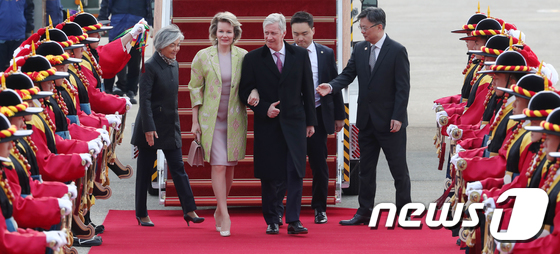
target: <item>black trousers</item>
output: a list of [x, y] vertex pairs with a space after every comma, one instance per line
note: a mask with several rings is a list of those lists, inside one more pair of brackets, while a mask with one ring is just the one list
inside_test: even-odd
[[[287, 194], [286, 209], [286, 223], [296, 222], [299, 221], [303, 184], [303, 178], [299, 177], [298, 173], [293, 162], [291, 155], [288, 152], [287, 161], [287, 180], [261, 180], [262, 202], [262, 208], [263, 216], [267, 224], [279, 223], [279, 217], [278, 208], [282, 204], [284, 195], [279, 195], [280, 189], [284, 185], [288, 190]], [[284, 194], [286, 189], [284, 189]]]
[[376, 175], [380, 149], [382, 149], [386, 157], [396, 190], [396, 204], [398, 211], [406, 204], [411, 202], [411, 184], [406, 159], [406, 144], [407, 140], [406, 133], [406, 128], [401, 128], [398, 132], [394, 133], [387, 131], [382, 132], [375, 130], [370, 118], [365, 129], [360, 129], [358, 137], [360, 149], [360, 166], [359, 179], [360, 183], [358, 200], [359, 202], [359, 208], [357, 214], [370, 217], [374, 206], [376, 190]]
[[[190, 186], [189, 179], [185, 171], [182, 156], [181, 148], [165, 150], [163, 149], [167, 162], [181, 205], [184, 214], [196, 210], [196, 207], [193, 194]], [[137, 164], [135, 197], [135, 202], [136, 216], [140, 217], [144, 217], [148, 215], [146, 202], [147, 200], [147, 189], [149, 184], [151, 184], [151, 174], [154, 163], [157, 157], [157, 150], [149, 148], [139, 148]]]
[[[135, 95], [137, 94], [139, 77], [140, 73], [141, 56], [140, 52], [136, 46], [131, 49], [130, 54], [131, 57], [127, 64], [121, 71], [117, 73], [118, 81], [116, 82], [118, 88], [122, 90], [125, 94], [129, 91], [133, 91]], [[115, 81], [115, 77], [104, 80], [105, 89], [109, 92], [112, 92]]]
[[[321, 105], [315, 109], [319, 125], [315, 127], [315, 133], [311, 137], [307, 138], [307, 150], [308, 160], [313, 173], [312, 194], [312, 198], [311, 207], [320, 212], [326, 212], [327, 204], [328, 187], [329, 169], [326, 161], [328, 156], [327, 145], [327, 140], [328, 134], [324, 126], [321, 108]], [[279, 197], [282, 201], [286, 192], [287, 185], [281, 185], [278, 192]], [[277, 209], [279, 216], [282, 216], [284, 208], [281, 201]]]
[[1, 70], [6, 70], [9, 66], [10, 60], [12, 60], [14, 51], [19, 47], [24, 40], [25, 39], [20, 39], [22, 40], [11, 40], [0, 43], [0, 66]]

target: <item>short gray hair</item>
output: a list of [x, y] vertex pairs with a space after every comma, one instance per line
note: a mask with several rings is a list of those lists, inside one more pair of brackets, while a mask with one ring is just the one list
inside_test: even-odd
[[154, 40], [154, 46], [156, 50], [156, 51], [160, 51], [162, 49], [166, 47], [178, 39], [183, 40], [184, 36], [178, 26], [174, 24], [172, 24], [161, 28], [156, 34]]
[[283, 32], [287, 31], [286, 30], [286, 21], [285, 16], [279, 13], [273, 13], [269, 15], [268, 15], [263, 22], [263, 30], [268, 25], [275, 24], [273, 23], [278, 23], [279, 29]]

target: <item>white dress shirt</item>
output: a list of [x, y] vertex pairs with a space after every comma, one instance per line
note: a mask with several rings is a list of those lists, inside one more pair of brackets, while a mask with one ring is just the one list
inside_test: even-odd
[[[386, 33], [384, 33], [384, 34], [380, 40], [377, 43], [373, 44], [370, 43], [370, 45], [374, 51], [376, 58], [375, 58], [377, 62], [378, 58], [378, 57], [382, 46], [386, 38]], [[331, 87], [331, 92], [328, 94], [332, 94], [332, 87], [329, 83], [330, 89]], [[376, 46], [375, 47], [375, 48], [372, 47]]]
[[384, 34], [380, 40], [376, 43], [374, 44], [370, 44], [372, 48], [373, 47], [375, 46], [375, 48], [373, 48], [376, 58], [375, 58], [377, 62], [379, 54], [382, 46], [386, 38], [386, 34], [384, 32]]
[[[307, 47], [307, 51], [308, 51], [311, 64], [313, 81], [314, 87], [316, 89], [317, 88], [319, 84], [318, 73], [318, 57], [316, 47], [313, 41], [311, 44]], [[315, 89], [315, 105], [316, 108], [320, 106], [321, 105], [320, 98], [321, 96]]]
[[273, 54], [276, 52], [280, 53], [280, 58], [282, 65], [283, 66], [284, 66], [285, 60], [285, 45], [286, 44], [282, 43], [282, 49], [280, 51], [276, 51], [272, 49], [269, 48], [270, 51], [275, 64], [276, 64], [277, 60], [277, 57]]

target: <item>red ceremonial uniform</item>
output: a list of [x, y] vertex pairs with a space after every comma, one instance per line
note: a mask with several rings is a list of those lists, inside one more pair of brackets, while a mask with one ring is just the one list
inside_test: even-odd
[[61, 217], [60, 210], [57, 198], [35, 198], [31, 196], [28, 196], [24, 198], [21, 195], [21, 189], [19, 186], [19, 179], [14, 168], [8, 168], [4, 163], [4, 170], [14, 196], [13, 209], [13, 216], [19, 227], [30, 228], [34, 228], [39, 227], [47, 229], [56, 224], [60, 223]]
[[[117, 96], [104, 93], [97, 89], [97, 80], [94, 76], [93, 71], [97, 71], [85, 61], [81, 63], [82, 67], [82, 71], [87, 79], [89, 84], [87, 88], [90, 102], [92, 110], [99, 113], [108, 114], [114, 114], [116, 111], [123, 115], [126, 111], [126, 101]], [[121, 70], [122, 70], [130, 58], [128, 52], [124, 51], [120, 38], [103, 46], [98, 46], [97, 50], [99, 57], [99, 65], [101, 68], [103, 78], [109, 78], [113, 77]], [[89, 57], [86, 54], [85, 57]]]
[[[490, 178], [481, 181], [483, 188], [483, 194], [485, 194], [489, 197], [493, 197], [496, 199], [504, 192], [512, 188], [523, 188], [527, 187], [529, 180], [526, 174], [528, 169], [533, 166], [533, 163], [536, 163], [537, 154], [529, 149], [531, 145], [527, 145], [523, 151], [520, 156], [519, 165], [520, 172], [518, 176], [513, 179], [511, 183], [504, 184], [503, 178]], [[530, 135], [528, 134], [524, 138], [524, 142], [527, 137], [530, 141]], [[544, 158], [543, 154], [540, 159]]]
[[[87, 144], [86, 142], [85, 149], [78, 146], [84, 146], [73, 140], [65, 140], [61, 138], [55, 140], [57, 152], [59, 152], [59, 154], [52, 153], [47, 144], [47, 138], [42, 125], [38, 116], [34, 115], [32, 122], [33, 125], [31, 137], [38, 149], [36, 154], [37, 162], [43, 180], [64, 182], [71, 181], [84, 176], [85, 170], [82, 164], [82, 159], [78, 153], [88, 153]], [[69, 148], [74, 147], [74, 151], [65, 150], [59, 149], [59, 143], [74, 143], [76, 146], [64, 146], [64, 148]], [[59, 135], [53, 135], [53, 139]]]
[[3, 214], [0, 211], [0, 253], [21, 254], [41, 254], [45, 253], [46, 249], [46, 236], [44, 233], [35, 231], [30, 229], [17, 229], [17, 232], [9, 232], [7, 228]]

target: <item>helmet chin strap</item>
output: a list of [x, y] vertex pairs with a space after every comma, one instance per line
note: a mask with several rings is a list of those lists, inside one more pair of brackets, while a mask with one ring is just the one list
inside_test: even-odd
[[[505, 88], [509, 88], [510, 87], [511, 73], [509, 73], [507, 77], [506, 85]], [[505, 95], [505, 91], [501, 96], [499, 96], [500, 98], [504, 96]]]

